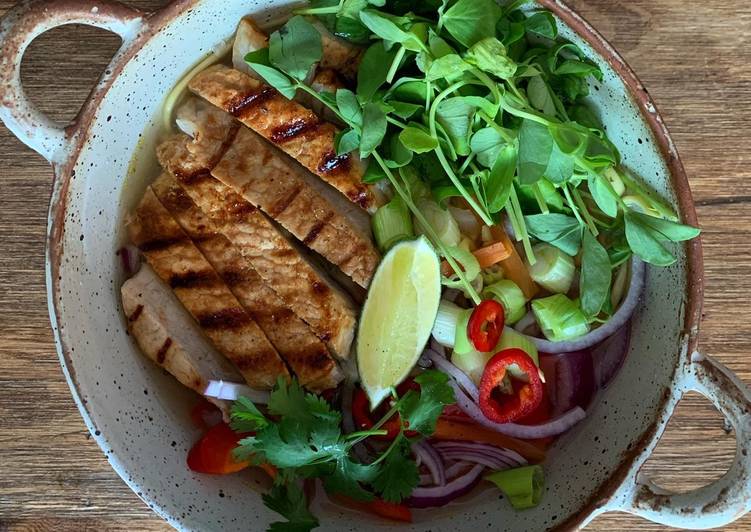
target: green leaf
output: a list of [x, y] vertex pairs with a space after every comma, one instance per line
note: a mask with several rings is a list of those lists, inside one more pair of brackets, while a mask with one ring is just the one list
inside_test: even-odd
[[340, 156], [355, 151], [360, 145], [360, 135], [355, 129], [348, 129], [339, 132], [335, 138], [335, 144], [337, 156]]
[[561, 184], [569, 181], [573, 175], [574, 171], [574, 159], [567, 154], [561, 151], [558, 145], [554, 143], [548, 164], [544, 174], [548, 181], [557, 184]]
[[632, 212], [627, 212], [625, 216], [625, 229], [627, 241], [633, 252], [647, 262], [656, 266], [669, 266], [675, 263], [676, 259], [662, 244], [650, 227], [646, 225], [637, 217]]
[[593, 197], [597, 205], [603, 213], [612, 218], [616, 217], [618, 213], [618, 198], [612, 189], [601, 175], [589, 175], [588, 180], [588, 184], [589, 190]]
[[431, 63], [426, 76], [429, 81], [433, 81], [443, 79], [457, 77], [463, 72], [471, 68], [472, 67], [459, 56], [455, 54], [449, 54], [433, 61]]
[[630, 216], [657, 233], [656, 237], [661, 237], [667, 241], [680, 242], [690, 240], [700, 235], [701, 231], [700, 229], [661, 218], [651, 216], [636, 212], [630, 212]]
[[477, 161], [484, 166], [488, 168], [492, 168], [498, 158], [498, 155], [506, 145], [506, 141], [496, 129], [491, 127], [487, 127], [479, 130], [472, 136], [470, 143], [472, 151], [476, 156]]
[[294, 482], [282, 484], [275, 484], [269, 493], [262, 496], [264, 502], [267, 507], [283, 516], [288, 521], [272, 523], [268, 530], [272, 532], [307, 532], [319, 526], [319, 520], [308, 510], [308, 502], [303, 490]]
[[423, 153], [435, 150], [438, 146], [438, 141], [428, 133], [420, 128], [413, 126], [408, 126], [399, 134], [399, 138], [404, 146], [408, 149], [416, 153]]
[[267, 426], [269, 422], [263, 414], [258, 409], [251, 400], [245, 397], [239, 397], [233, 404], [230, 412], [231, 424], [232, 429], [237, 432], [253, 432]]
[[581, 246], [582, 234], [582, 227], [576, 219], [562, 214], [553, 213], [534, 215], [524, 217], [529, 233], [535, 238], [541, 241], [549, 243], [572, 257], [577, 255]]
[[443, 100], [438, 106], [437, 111], [437, 120], [443, 127], [451, 140], [457, 154], [467, 156], [471, 151], [469, 143], [472, 123], [476, 110], [475, 106], [469, 105], [462, 97], [454, 97]]
[[395, 49], [389, 50], [386, 49], [383, 42], [376, 42], [367, 49], [362, 59], [358, 71], [357, 88], [356, 92], [358, 98], [362, 103], [371, 101], [378, 90], [386, 81], [390, 67], [393, 62], [397, 52]]
[[419, 111], [424, 108], [421, 105], [410, 103], [392, 100], [388, 103], [393, 107], [393, 114], [403, 119], [408, 119], [415, 115]]
[[385, 114], [379, 105], [373, 103], [369, 103], [365, 105], [363, 112], [363, 124], [360, 147], [360, 153], [362, 158], [368, 157], [382, 142], [386, 133], [388, 125]]
[[520, 184], [530, 185], [535, 183], [545, 175], [553, 148], [553, 139], [547, 127], [532, 120], [524, 119], [519, 134], [519, 149], [518, 172]]
[[269, 59], [271, 64], [299, 81], [306, 79], [314, 65], [322, 59], [322, 40], [321, 35], [303, 16], [294, 16], [281, 28], [270, 36], [269, 45]]
[[465, 58], [467, 62], [490, 74], [494, 75], [501, 79], [507, 80], [512, 78], [516, 72], [517, 66], [515, 62], [508, 57], [505, 46], [496, 37], [488, 37], [476, 43], [468, 50]]
[[346, 455], [342, 455], [337, 459], [334, 470], [330, 475], [323, 478], [325, 490], [329, 493], [340, 493], [361, 501], [368, 501], [373, 499], [373, 495], [362, 487], [360, 482], [371, 482], [375, 477], [379, 469], [375, 466], [358, 464], [354, 462]]
[[394, 447], [384, 460], [383, 465], [378, 475], [373, 482], [373, 486], [381, 495], [384, 500], [394, 503], [398, 503], [410, 496], [419, 483], [419, 472], [416, 464], [410, 456], [410, 446], [408, 440], [400, 435], [398, 441], [395, 442]]
[[531, 32], [549, 39], [556, 39], [558, 35], [558, 30], [556, 21], [553, 15], [549, 12], [545, 11], [541, 11], [534, 14], [525, 20], [524, 24], [527, 31]]
[[269, 47], [265, 47], [248, 53], [244, 58], [245, 63], [253, 63], [271, 66], [269, 55]]
[[362, 127], [362, 111], [359, 103], [354, 93], [347, 89], [342, 88], [336, 91], [336, 103], [339, 111], [350, 126], [357, 127]]
[[422, 48], [421, 44], [415, 34], [404, 30], [397, 25], [394, 21], [399, 19], [374, 10], [364, 10], [360, 12], [360, 19], [364, 25], [370, 29], [374, 34], [390, 43], [398, 43], [413, 51], [420, 51]]
[[251, 69], [255, 71], [260, 76], [271, 86], [288, 99], [292, 100], [295, 96], [297, 91], [297, 85], [287, 76], [275, 68], [258, 63], [248, 63]]
[[555, 117], [557, 113], [556, 106], [550, 89], [542, 76], [538, 76], [530, 78], [527, 88], [527, 93], [531, 106], [548, 116]]
[[487, 206], [490, 213], [496, 213], [501, 211], [507, 203], [513, 186], [513, 182], [516, 171], [518, 154], [516, 146], [508, 144], [501, 149], [491, 170], [487, 181], [485, 185], [485, 191]]
[[441, 19], [444, 27], [457, 41], [468, 48], [482, 39], [495, 36], [496, 26], [502, 15], [501, 9], [494, 0], [459, 0], [446, 11]]
[[422, 108], [425, 104], [428, 88], [427, 84], [423, 79], [407, 78], [402, 78], [394, 83], [388, 94], [389, 98], [401, 100], [414, 104], [419, 104]]
[[598, 66], [587, 60], [584, 54], [575, 44], [569, 43], [561, 43], [551, 49], [548, 55], [548, 68], [553, 75], [573, 75], [578, 77], [585, 78], [591, 75], [600, 81], [603, 79], [603, 75]]
[[590, 319], [594, 318], [599, 314], [609, 297], [612, 278], [612, 272], [610, 259], [606, 250], [589, 231], [584, 231], [582, 243], [583, 251], [580, 278], [580, 306], [585, 315]]
[[414, 155], [413, 151], [406, 147], [400, 139], [400, 135], [394, 134], [390, 135], [389, 148], [389, 157], [387, 163], [388, 166], [392, 168], [400, 168], [405, 166], [411, 162]]
[[385, 173], [379, 164], [374, 160], [370, 160], [368, 166], [362, 179], [363, 183], [369, 184], [373, 184], [388, 178]]
[[436, 423], [445, 406], [455, 403], [454, 391], [448, 383], [448, 376], [440, 371], [432, 370], [423, 372], [414, 379], [420, 386], [420, 392], [410, 391], [401, 398], [398, 406], [401, 417], [407, 424], [408, 429], [427, 436], [432, 435], [435, 430]]
[[[464, 271], [464, 277], [471, 282], [482, 272], [477, 259], [471, 252], [457, 246], [447, 248], [448, 252]], [[460, 290], [465, 288], [464, 282], [455, 274], [450, 278], [443, 277], [442, 282], [443, 285], [450, 288], [455, 288]]]

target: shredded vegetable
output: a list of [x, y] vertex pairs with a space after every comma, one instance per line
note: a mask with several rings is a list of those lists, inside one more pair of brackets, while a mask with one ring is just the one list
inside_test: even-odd
[[519, 510], [532, 508], [538, 505], [542, 496], [544, 484], [544, 475], [542, 467], [538, 465], [531, 465], [518, 468], [500, 471], [486, 477], [486, 479], [496, 484], [515, 509]]

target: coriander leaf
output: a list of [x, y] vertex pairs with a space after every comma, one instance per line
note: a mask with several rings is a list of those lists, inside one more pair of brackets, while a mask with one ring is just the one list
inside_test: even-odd
[[584, 231], [583, 238], [583, 251], [580, 278], [580, 306], [585, 315], [591, 319], [598, 315], [609, 297], [612, 278], [612, 272], [610, 259], [606, 250], [589, 231]]
[[314, 65], [322, 59], [322, 40], [321, 35], [303, 16], [294, 16], [281, 28], [270, 36], [269, 45], [269, 59], [272, 65], [300, 81], [304, 80], [309, 74]]
[[410, 496], [419, 483], [419, 472], [416, 464], [411, 455], [409, 440], [400, 435], [385, 459], [378, 475], [373, 481], [373, 486], [387, 502], [398, 503]]
[[245, 397], [239, 397], [232, 406], [230, 414], [231, 420], [231, 428], [237, 432], [253, 432], [268, 425], [269, 421], [258, 409], [251, 400]]
[[361, 486], [359, 482], [371, 483], [378, 473], [378, 467], [374, 465], [365, 465], [353, 462], [347, 455], [342, 455], [336, 460], [336, 465], [331, 474], [323, 478], [324, 486], [328, 493], [341, 493], [358, 500], [368, 501], [373, 499], [373, 495]]
[[449, 54], [431, 62], [425, 77], [430, 81], [456, 77], [465, 71], [471, 68], [471, 65], [465, 62], [461, 57], [456, 54]]
[[393, 62], [397, 52], [394, 48], [389, 52], [385, 47], [383, 42], [377, 42], [368, 48], [363, 56], [358, 71], [356, 92], [359, 100], [364, 103], [371, 101], [378, 90], [385, 83], [391, 65]]
[[264, 503], [268, 508], [284, 517], [288, 521], [272, 523], [269, 528], [269, 532], [307, 532], [319, 526], [319, 520], [309, 511], [307, 500], [303, 490], [293, 481], [285, 484], [275, 484], [269, 493], [262, 495]]
[[269, 396], [268, 408], [270, 413], [274, 415], [287, 417], [305, 422], [306, 424], [311, 422], [312, 420], [306, 407], [305, 392], [296, 379], [292, 379], [289, 383], [285, 383], [284, 379], [280, 376], [274, 389]]
[[[330, 449], [320, 450], [313, 448], [309, 440], [309, 433], [308, 428], [298, 421], [291, 419], [283, 418], [278, 424], [273, 424], [257, 432], [251, 450], [261, 454], [266, 461], [279, 468], [295, 468], [305, 466], [316, 460], [330, 457]], [[241, 444], [241, 448], [246, 446]]]
[[690, 240], [700, 235], [700, 229], [690, 226], [674, 222], [661, 218], [654, 217], [636, 212], [631, 212], [630, 216], [635, 219], [639, 220], [642, 224], [650, 228], [656, 233], [657, 238], [661, 237], [668, 241], [678, 242]]
[[530, 79], [527, 88], [527, 94], [531, 105], [536, 109], [548, 116], [554, 117], [557, 113], [556, 107], [550, 89], [542, 76], [537, 76]]
[[478, 162], [488, 168], [492, 168], [498, 157], [498, 155], [506, 144], [505, 140], [495, 128], [488, 127], [478, 130], [472, 137], [470, 143], [471, 149], [475, 154]]
[[507, 56], [506, 48], [499, 40], [494, 37], [488, 37], [478, 42], [468, 49], [466, 56], [466, 61], [484, 71], [505, 80], [513, 77], [517, 69], [516, 63]]
[[471, 126], [475, 116], [476, 108], [468, 104], [462, 97], [454, 97], [443, 100], [438, 106], [436, 115], [438, 123], [444, 128], [450, 139], [457, 154], [467, 156], [471, 151], [469, 143], [471, 131]]
[[627, 212], [625, 216], [625, 230], [627, 240], [633, 252], [647, 262], [656, 266], [669, 266], [675, 263], [676, 259], [661, 243], [650, 227], [645, 224], [631, 212]]
[[435, 430], [435, 425], [445, 406], [455, 402], [453, 389], [448, 385], [448, 376], [442, 372], [433, 370], [422, 373], [414, 379], [420, 386], [419, 394], [413, 390], [404, 395], [397, 404], [401, 417], [406, 423], [409, 430], [415, 431], [426, 436], [432, 435]]
[[360, 135], [355, 129], [349, 129], [344, 131], [340, 131], [335, 138], [335, 144], [337, 156], [340, 156], [351, 152], [357, 149], [360, 145]]
[[418, 127], [412, 126], [408, 126], [402, 130], [402, 132], [398, 135], [401, 142], [406, 148], [416, 153], [423, 153], [435, 150], [438, 146], [438, 141], [427, 132]]
[[616, 217], [618, 213], [618, 198], [610, 186], [605, 181], [601, 175], [589, 175], [588, 180], [588, 188], [600, 210], [608, 216], [612, 218]]
[[500, 212], [505, 206], [508, 201], [513, 185], [513, 181], [516, 171], [516, 165], [518, 153], [515, 145], [508, 144], [501, 149], [489, 174], [488, 179], [485, 185], [485, 190], [487, 206], [489, 213], [495, 213]]
[[248, 63], [249, 67], [265, 80], [264, 81], [270, 85], [288, 99], [292, 100], [295, 96], [297, 91], [297, 85], [287, 76], [275, 68], [258, 63]]
[[360, 147], [360, 153], [362, 158], [368, 157], [382, 142], [386, 133], [388, 125], [386, 115], [379, 105], [373, 103], [369, 103], [365, 105], [363, 112], [363, 124]]
[[342, 88], [336, 91], [336, 103], [339, 111], [349, 125], [355, 127], [362, 127], [362, 111], [359, 103], [354, 93], [347, 89]]
[[468, 48], [482, 39], [495, 36], [496, 26], [502, 15], [501, 9], [494, 0], [459, 0], [446, 11], [441, 18], [442, 24], [451, 36]]
[[548, 166], [554, 142], [552, 137], [547, 127], [532, 120], [524, 119], [519, 134], [519, 151], [518, 170], [519, 180], [521, 184], [529, 185], [533, 184], [543, 177]]
[[581, 244], [582, 234], [582, 227], [576, 219], [562, 214], [553, 213], [525, 216], [524, 219], [529, 233], [535, 238], [541, 241], [549, 243], [571, 256], [577, 256]]
[[527, 31], [540, 35], [549, 39], [556, 39], [558, 35], [558, 30], [556, 20], [550, 12], [545, 11], [541, 11], [534, 14], [525, 20], [524, 25]]

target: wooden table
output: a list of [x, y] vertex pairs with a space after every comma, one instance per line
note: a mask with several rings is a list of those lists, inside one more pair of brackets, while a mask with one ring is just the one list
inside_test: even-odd
[[[660, 107], [677, 144], [689, 174], [703, 229], [706, 267], [706, 299], [701, 346], [751, 383], [751, 300], [747, 286], [751, 254], [751, 155], [748, 151], [751, 124], [751, 4], [746, 0], [715, 0], [708, 2], [673, 0], [577, 0], [572, 3], [611, 40], [639, 74]], [[89, 438], [60, 371], [48, 323], [44, 275], [44, 237], [51, 170], [46, 163], [0, 125], [0, 530], [163, 530], [168, 529], [111, 470], [99, 448]], [[31, 45], [23, 71], [27, 90], [49, 116], [62, 120], [70, 119], [118, 45], [117, 38], [98, 30], [78, 27], [54, 30]], [[725, 432], [722, 417], [699, 395], [683, 400], [647, 470], [665, 487], [677, 490], [692, 489], [723, 475], [735, 450], [734, 436]], [[663, 530], [639, 519], [621, 514], [600, 518], [590, 527], [594, 530]], [[725, 530], [751, 531], [751, 515]], [[140, 8], [154, 8], [165, 2], [157, 0], [131, 1]], [[4, 13], [14, 1], [0, 0], [0, 13]]]

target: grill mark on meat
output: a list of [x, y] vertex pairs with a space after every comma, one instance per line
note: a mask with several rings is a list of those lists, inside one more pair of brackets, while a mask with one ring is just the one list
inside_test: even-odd
[[230, 128], [219, 149], [209, 161], [209, 170], [213, 170], [225, 155], [234, 142], [237, 136], [241, 126], [240, 124], [235, 122]]
[[326, 226], [334, 217], [334, 212], [329, 212], [324, 218], [324, 219], [315, 224], [308, 233], [303, 240], [303, 244], [310, 247], [313, 242], [317, 239], [321, 232]]
[[233, 123], [215, 154], [209, 160], [206, 166], [188, 172], [184, 167], [180, 166], [173, 168], [173, 174], [182, 182], [189, 185], [200, 183], [208, 179], [213, 179], [210, 172], [216, 167], [235, 141], [241, 125], [237, 123]]
[[144, 306], [139, 304], [134, 311], [128, 318], [129, 322], [133, 323], [134, 322], [138, 320], [141, 315], [143, 310], [144, 310]]
[[316, 118], [312, 119], [300, 118], [277, 127], [273, 129], [269, 138], [275, 144], [281, 144], [307, 133], [316, 131], [321, 126], [321, 122]]
[[235, 221], [240, 222], [244, 221], [247, 216], [257, 211], [257, 208], [248, 202], [240, 199], [235, 199], [235, 201], [228, 203], [226, 211], [230, 218]]
[[371, 206], [371, 199], [369, 195], [366, 191], [360, 191], [359, 193], [355, 192], [348, 194], [349, 199], [361, 207], [361, 208], [366, 209]]
[[250, 317], [244, 309], [240, 308], [228, 308], [217, 312], [198, 316], [198, 321], [201, 326], [207, 329], [233, 329], [240, 328], [250, 323]]
[[327, 351], [323, 350], [318, 350], [314, 353], [308, 352], [305, 357], [305, 365], [312, 369], [319, 371], [321, 371], [331, 366], [332, 360]]
[[164, 365], [166, 359], [166, 355], [169, 349], [172, 344], [172, 339], [168, 337], [160, 348], [156, 355], [156, 360], [159, 365]]
[[256, 357], [235, 357], [233, 360], [234, 365], [241, 371], [246, 371], [254, 368], [258, 365], [258, 361]]
[[204, 167], [193, 172], [185, 172], [182, 168], [177, 168], [173, 172], [180, 182], [190, 185], [198, 184], [212, 178], [210, 171]]
[[247, 269], [231, 269], [227, 268], [221, 272], [221, 276], [227, 285], [234, 287], [240, 284], [250, 281], [252, 278]]
[[171, 187], [167, 194], [163, 194], [159, 195], [160, 202], [169, 210], [173, 212], [180, 213], [184, 212], [192, 208], [193, 202], [187, 194], [182, 188], [175, 187]]
[[351, 155], [349, 154], [338, 155], [333, 151], [328, 151], [323, 157], [318, 167], [319, 173], [329, 174], [348, 171], [351, 167]]
[[207, 228], [204, 226], [199, 226], [195, 231], [190, 234], [191, 238], [196, 245], [203, 245], [222, 236], [216, 232], [207, 231]]
[[189, 241], [188, 237], [182, 234], [181, 236], [169, 238], [158, 238], [142, 242], [138, 247], [142, 252], [146, 253], [165, 250], [176, 245], [183, 244]]
[[[269, 209], [269, 215], [273, 218], [277, 218], [288, 209], [293, 202], [302, 191], [304, 187], [298, 186], [293, 189], [287, 196], [276, 203]], [[250, 183], [245, 187], [252, 188], [256, 184]]]
[[271, 87], [264, 85], [261, 90], [238, 95], [225, 104], [225, 108], [229, 113], [238, 118], [242, 117], [243, 115], [254, 107], [258, 106], [276, 96], [277, 91]]
[[220, 280], [219, 280], [213, 271], [203, 271], [201, 272], [189, 271], [185, 273], [173, 275], [169, 281], [169, 285], [174, 289], [179, 288], [215, 287]]
[[315, 281], [317, 282], [312, 283], [312, 287], [315, 294], [321, 296], [325, 295], [325, 294], [329, 293], [330, 289], [327, 285], [321, 282]]

